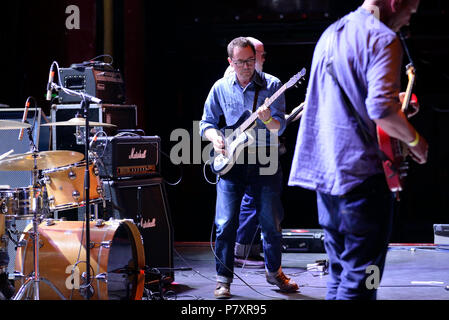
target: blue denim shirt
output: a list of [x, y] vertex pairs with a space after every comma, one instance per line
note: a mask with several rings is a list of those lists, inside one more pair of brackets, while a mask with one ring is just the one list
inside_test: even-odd
[[[261, 86], [258, 97], [256, 108], [262, 105], [266, 98], [270, 97], [283, 86], [278, 78], [266, 73], [256, 71], [251, 82], [243, 89], [238, 82], [234, 73], [218, 80], [211, 89], [205, 103], [202, 119], [200, 122], [200, 134], [202, 137], [206, 129], [211, 128], [220, 129], [218, 126], [220, 118], [223, 114], [227, 126], [234, 125], [239, 119], [246, 109], [252, 112], [254, 100], [256, 84]], [[271, 104], [270, 108], [272, 117], [280, 122], [280, 129], [277, 135], [281, 135], [285, 129], [286, 124], [284, 115], [285, 113], [285, 97], [283, 93]], [[267, 142], [270, 142], [270, 132], [260, 119], [256, 119], [257, 124], [255, 129], [266, 129], [267, 135]]]
[[[365, 147], [358, 132], [356, 120], [348, 114], [340, 90], [326, 70], [326, 63], [329, 57], [333, 56], [335, 73], [357, 112], [368, 126], [372, 137], [376, 140], [376, 126], [372, 119], [382, 118], [399, 110], [400, 106], [398, 95], [400, 87], [400, 74], [402, 58], [402, 49], [399, 40], [394, 32], [364, 9], [359, 8], [335, 23], [324, 32], [315, 49], [306, 98], [305, 110], [300, 125], [289, 181], [289, 186], [299, 186], [333, 195], [343, 195], [371, 176], [383, 172], [380, 160], [377, 153], [378, 144], [374, 143], [369, 147]], [[331, 38], [335, 44], [328, 46]], [[337, 33], [333, 32], [335, 26]]]

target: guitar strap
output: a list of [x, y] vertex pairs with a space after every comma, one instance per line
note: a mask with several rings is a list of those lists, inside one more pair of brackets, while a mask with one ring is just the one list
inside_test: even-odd
[[257, 107], [258, 95], [261, 88], [259, 85], [255, 84], [255, 93], [254, 97], [253, 108], [252, 112], [254, 113]]

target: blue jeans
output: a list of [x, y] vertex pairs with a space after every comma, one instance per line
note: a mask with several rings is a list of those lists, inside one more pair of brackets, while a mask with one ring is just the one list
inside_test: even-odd
[[263, 247], [265, 259], [265, 265], [268, 272], [277, 272], [281, 266], [281, 246], [282, 234], [280, 225], [284, 214], [281, 201], [282, 179], [282, 172], [280, 167], [275, 175], [259, 175], [259, 165], [250, 165], [242, 164], [234, 166], [226, 175], [221, 177], [217, 185], [217, 194], [215, 224], [216, 228], [216, 239], [215, 244], [217, 281], [231, 283], [233, 278], [234, 254], [234, 249], [236, 238], [236, 233], [239, 223], [240, 204], [245, 193], [253, 197], [263, 236]]
[[252, 256], [253, 252], [249, 247], [258, 247], [261, 243], [259, 221], [255, 205], [254, 200], [249, 194], [245, 194], [242, 201], [240, 209], [239, 222], [239, 226], [237, 232], [237, 236], [236, 241], [242, 249], [247, 249], [245, 250], [241, 250], [244, 255], [242, 256], [246, 256], [247, 250]]
[[377, 266], [379, 273], [379, 284], [384, 268], [392, 226], [393, 208], [393, 196], [387, 187], [384, 175], [376, 175], [369, 178], [355, 189], [344, 196], [334, 196], [317, 192], [317, 199], [319, 222], [324, 230], [324, 240], [325, 248], [329, 258], [329, 270], [330, 276], [327, 286], [326, 299], [333, 300], [363, 299], [372, 300], [376, 299], [377, 290], [369, 288], [366, 283], [369, 276], [374, 273], [367, 272], [367, 267], [371, 265]]

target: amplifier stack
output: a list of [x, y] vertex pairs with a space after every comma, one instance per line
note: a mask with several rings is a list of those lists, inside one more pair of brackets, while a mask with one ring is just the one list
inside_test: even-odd
[[173, 236], [171, 219], [164, 181], [160, 174], [160, 138], [156, 136], [130, 136], [103, 137], [99, 138], [92, 146], [92, 150], [99, 158], [101, 162], [98, 166], [106, 201], [105, 216], [117, 219], [132, 219], [138, 227], [143, 239], [145, 254], [145, 262], [147, 267], [163, 270], [166, 277], [174, 279], [173, 264]]

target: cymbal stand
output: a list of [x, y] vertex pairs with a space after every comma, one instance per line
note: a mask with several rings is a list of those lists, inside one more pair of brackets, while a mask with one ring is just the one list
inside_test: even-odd
[[[28, 128], [28, 132], [32, 154], [34, 159], [33, 176], [33, 187], [31, 209], [33, 212], [33, 230], [31, 234], [31, 237], [33, 241], [33, 262], [34, 272], [27, 278], [18, 291], [12, 298], [12, 300], [21, 300], [28, 288], [33, 285], [33, 300], [40, 300], [40, 282], [42, 281], [49, 285], [60, 297], [61, 299], [65, 300], [65, 298], [57, 288], [47, 279], [40, 277], [39, 266], [39, 234], [38, 227], [42, 219], [42, 216], [37, 216], [42, 207], [38, 204], [40, 194], [33, 191], [40, 189], [42, 192], [41, 186], [38, 182], [38, 176], [39, 172], [37, 166], [38, 151], [34, 143], [32, 135], [32, 129]], [[48, 203], [48, 201], [44, 201], [44, 203]]]

